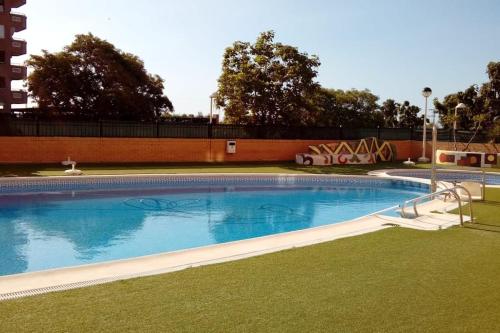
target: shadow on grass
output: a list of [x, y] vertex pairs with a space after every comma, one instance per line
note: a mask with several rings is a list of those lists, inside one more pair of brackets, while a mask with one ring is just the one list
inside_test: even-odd
[[469, 224], [464, 226], [464, 228], [469, 229], [483, 231], [496, 233], [500, 233], [500, 226], [493, 225], [481, 223], [472, 223], [474, 224]]
[[56, 165], [0, 165], [0, 177], [40, 177], [42, 171], [53, 171], [55, 172], [60, 170], [65, 171], [60, 166]]
[[488, 206], [496, 206], [500, 207], [500, 202], [494, 201], [484, 200], [486, 201], [482, 201], [481, 204]]
[[[179, 173], [184, 170], [188, 171], [193, 170], [200, 172], [273, 172], [278, 173], [282, 172], [297, 173], [322, 174], [345, 174], [362, 175], [366, 174], [370, 171], [382, 169], [388, 169], [405, 168], [405, 166], [398, 162], [393, 162], [381, 163], [373, 165], [346, 165], [324, 166], [302, 166], [298, 165], [293, 162], [273, 163], [265, 162], [250, 162], [246, 163], [120, 163], [90, 164], [88, 163], [78, 164], [78, 168], [90, 174], [126, 174], [128, 170], [131, 173], [147, 173], [151, 172], [156, 173]], [[0, 166], [0, 177], [37, 177], [51, 175], [64, 175], [65, 167], [59, 164], [21, 164], [19, 165], [4, 165]]]
[[366, 174], [371, 171], [385, 169], [413, 169], [412, 167], [408, 167], [403, 164], [399, 162], [386, 162], [369, 165], [344, 165], [322, 166], [302, 166], [292, 163], [284, 164], [280, 167], [293, 171], [304, 172], [314, 174], [350, 174], [359, 175]]

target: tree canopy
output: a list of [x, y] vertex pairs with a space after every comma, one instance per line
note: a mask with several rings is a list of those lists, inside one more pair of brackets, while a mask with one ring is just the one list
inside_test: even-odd
[[319, 88], [319, 84], [315, 80], [320, 62], [318, 58], [301, 52], [295, 47], [274, 42], [274, 31], [261, 33], [254, 44], [238, 41], [224, 51], [222, 67], [222, 73], [218, 81], [217, 103], [220, 107], [224, 107], [226, 120], [231, 123], [265, 125], [305, 125], [313, 122], [313, 114], [310, 101]]
[[319, 126], [331, 126], [335, 127], [339, 126], [348, 127], [371, 127], [384, 126], [384, 116], [380, 111], [377, 102], [379, 98], [368, 90], [360, 90], [352, 89], [348, 90], [334, 89], [329, 89], [321, 88], [317, 93], [312, 103], [316, 109], [315, 112], [315, 124]]
[[158, 75], [151, 75], [145, 70], [143, 62], [135, 55], [121, 51], [110, 43], [91, 34], [78, 35], [72, 44], [64, 48], [61, 52], [51, 53], [45, 50], [42, 55], [32, 55], [26, 63], [33, 69], [27, 80], [29, 93], [38, 104], [42, 111], [56, 110], [75, 119], [90, 120], [97, 120], [101, 119], [116, 120], [150, 121], [159, 119], [163, 114], [173, 111], [173, 106], [171, 102], [163, 93], [164, 86], [163, 81]]
[[[490, 62], [487, 66], [487, 72], [489, 81], [481, 85], [473, 85], [462, 91], [445, 96], [443, 101], [434, 100], [435, 107], [439, 114], [442, 123], [445, 128], [451, 128], [454, 122], [457, 121], [457, 127], [463, 129], [476, 131], [481, 128], [487, 128], [492, 134], [492, 136], [499, 136], [495, 134], [500, 125], [500, 62]], [[455, 109], [460, 102], [464, 104], [465, 108], [459, 111], [455, 118]]]
[[297, 48], [274, 41], [274, 32], [269, 31], [260, 34], [254, 44], [238, 41], [225, 50], [222, 65], [222, 72], [218, 81], [217, 104], [225, 110], [225, 122], [239, 124], [296, 126], [301, 125], [357, 127], [396, 127], [401, 125], [411, 127], [419, 126], [417, 114], [421, 110], [407, 102], [400, 104], [388, 99], [381, 107], [378, 103], [379, 98], [367, 89], [363, 90], [352, 89], [348, 90], [323, 88], [315, 81], [320, 61], [316, 56], [310, 56], [306, 53], [301, 53]]

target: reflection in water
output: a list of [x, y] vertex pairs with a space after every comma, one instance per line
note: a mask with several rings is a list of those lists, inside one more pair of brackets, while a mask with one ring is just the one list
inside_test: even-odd
[[289, 188], [210, 188], [185, 190], [181, 193], [136, 190], [115, 192], [98, 191], [42, 194], [18, 196], [0, 196], [0, 275], [17, 273], [120, 259], [232, 241], [309, 228], [354, 218], [385, 208], [420, 194], [414, 192], [388, 188]]
[[313, 205], [308, 205], [296, 206], [296, 208], [292, 208], [288, 206], [279, 204], [273, 204], [253, 205], [250, 201], [248, 205], [241, 207], [227, 206], [222, 219], [210, 221], [209, 230], [216, 241], [220, 243], [256, 237], [302, 229], [310, 227], [314, 214]]
[[172, 200], [153, 198], [132, 198], [123, 201], [126, 206], [140, 210], [149, 211], [161, 212], [162, 215], [167, 216], [182, 216], [188, 218], [195, 216], [197, 214], [205, 214], [201, 211], [204, 207], [204, 200], [196, 199]]
[[0, 209], [0, 275], [12, 274], [26, 271], [28, 265], [26, 256], [23, 252], [24, 248], [28, 243], [28, 238], [25, 232], [13, 222], [8, 221], [16, 221], [20, 214], [20, 211], [15, 209]]
[[78, 254], [78, 259], [85, 261], [90, 261], [111, 246], [119, 242], [124, 242], [133, 235], [136, 231], [142, 227], [145, 216], [144, 212], [132, 210], [122, 210], [110, 204], [97, 208], [95, 204], [90, 207], [83, 206], [77, 201], [46, 206], [38, 207], [32, 210], [27, 218], [30, 222], [29, 227], [42, 237], [64, 239], [73, 244], [74, 249]]

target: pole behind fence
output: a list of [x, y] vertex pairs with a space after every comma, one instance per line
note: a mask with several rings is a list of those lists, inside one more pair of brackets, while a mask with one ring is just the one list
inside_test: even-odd
[[213, 131], [212, 125], [210, 122], [208, 125], [207, 131], [208, 129], [208, 138], [212, 139]]

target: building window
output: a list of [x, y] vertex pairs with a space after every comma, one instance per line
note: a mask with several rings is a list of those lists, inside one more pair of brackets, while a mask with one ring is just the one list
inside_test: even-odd
[[4, 25], [0, 25], [0, 39], [4, 39], [5, 37], [5, 27]]
[[0, 51], [0, 63], [5, 63], [5, 51]]
[[6, 88], [6, 81], [5, 77], [0, 77], [0, 89]]

